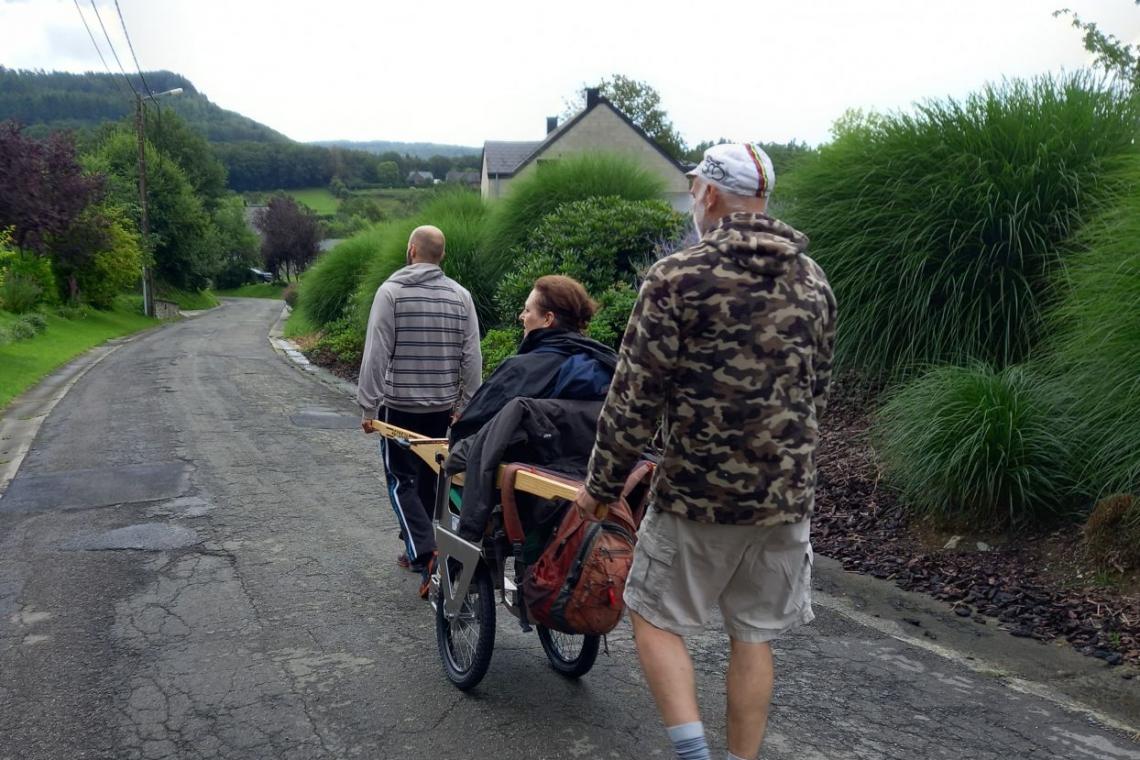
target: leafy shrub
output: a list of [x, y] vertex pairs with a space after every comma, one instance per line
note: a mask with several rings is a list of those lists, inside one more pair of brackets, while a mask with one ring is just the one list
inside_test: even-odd
[[95, 252], [87, 265], [75, 272], [76, 281], [83, 298], [94, 307], [100, 309], [111, 309], [117, 295], [131, 289], [141, 278], [143, 254], [139, 235], [121, 221], [108, 226], [107, 231], [109, 244], [107, 249]]
[[607, 291], [598, 299], [599, 309], [587, 328], [587, 335], [616, 349], [620, 346], [630, 315], [635, 304], [638, 292], [624, 282], [616, 285]]
[[281, 296], [285, 303], [292, 308], [295, 308], [297, 303], [299, 290], [297, 284], [298, 283], [289, 283], [283, 290]]
[[362, 357], [365, 339], [364, 331], [357, 326], [353, 320], [345, 317], [328, 324], [316, 344], [316, 349], [331, 352], [341, 362], [351, 365], [359, 365]]
[[1095, 493], [1140, 492], [1140, 156], [1134, 156], [1122, 174], [1129, 188], [1110, 209], [1084, 228], [1077, 237], [1078, 252], [1072, 256], [1063, 283], [1070, 289], [1050, 321], [1057, 333], [1051, 362], [1061, 383], [1071, 391], [1076, 425], [1072, 437], [1073, 456], [1085, 464], [1081, 477]]
[[13, 341], [10, 329], [4, 326], [0, 326], [0, 347], [7, 345]]
[[1117, 494], [1105, 498], [1098, 502], [1084, 526], [1085, 547], [1090, 557], [1100, 566], [1124, 571], [1140, 567], [1140, 499], [1128, 494]]
[[496, 296], [499, 324], [509, 324], [519, 312], [536, 279], [541, 276], [556, 273], [572, 277], [582, 283], [593, 296], [599, 297], [617, 282], [632, 282], [636, 280], [640, 263], [649, 258], [655, 259], [662, 240], [676, 241], [684, 231], [685, 219], [661, 201], [629, 201], [616, 197], [600, 197], [566, 203], [541, 220], [522, 249], [516, 249], [513, 258], [523, 263], [504, 276]]
[[19, 274], [9, 274], [0, 285], [0, 304], [5, 310], [19, 314], [28, 312], [40, 303], [44, 294], [43, 288], [35, 279]]
[[1066, 508], [1073, 496], [1073, 479], [1067, 469], [1069, 448], [1058, 434], [1069, 426], [1062, 414], [1062, 402], [1054, 388], [1019, 365], [996, 371], [985, 366], [937, 368], [893, 393], [880, 412], [876, 430], [877, 446], [889, 481], [916, 512], [956, 526], [997, 529], [1038, 522]]
[[341, 317], [369, 262], [379, 255], [382, 236], [373, 229], [343, 242], [318, 258], [302, 280], [297, 300], [299, 308], [312, 323], [320, 327], [327, 326]]
[[41, 303], [54, 304], [59, 303], [55, 276], [49, 259], [30, 252], [16, 249], [11, 242], [10, 233], [0, 229], [0, 307], [14, 313], [23, 313], [31, 310]]
[[1001, 367], [1024, 359], [1039, 339], [1052, 277], [1061, 265], [1061, 245], [1113, 190], [1104, 175], [1132, 145], [1140, 101], [1098, 85], [1088, 74], [991, 86], [964, 101], [931, 102], [918, 106], [914, 115], [886, 115], [849, 124], [816, 157], [802, 159], [783, 187], [789, 219], [812, 238], [812, 253], [826, 270], [841, 306], [843, 326], [837, 337], [837, 361], [876, 374], [891, 375], [933, 363], [978, 360]]
[[515, 354], [522, 337], [522, 327], [500, 328], [489, 330], [483, 339], [481, 345], [484, 379], [488, 376], [507, 358]]
[[18, 321], [26, 323], [34, 330], [35, 334], [39, 334], [43, 332], [47, 329], [48, 323], [46, 316], [38, 312], [31, 312], [22, 316]]
[[17, 341], [27, 340], [35, 337], [38, 333], [35, 325], [21, 318], [14, 322], [9, 326], [9, 330], [12, 340]]
[[85, 319], [88, 315], [88, 309], [82, 305], [74, 304], [70, 304], [57, 307], [56, 312], [61, 318], [70, 321], [75, 321]]
[[677, 239], [682, 233], [686, 219], [661, 201], [629, 201], [616, 197], [596, 197], [564, 204], [543, 219], [528, 237], [526, 246], [528, 251], [548, 254], [556, 260], [561, 273], [579, 280], [593, 293], [600, 293], [620, 279], [628, 279], [634, 268], [634, 263], [651, 253], [660, 239]]
[[505, 274], [500, 282], [495, 296], [496, 318], [494, 323], [500, 326], [508, 326], [515, 322], [533, 288], [534, 283], [539, 277], [560, 272], [554, 256], [543, 252], [537, 252], [528, 256], [523, 249], [516, 249], [515, 254], [518, 265]]
[[664, 191], [663, 181], [627, 158], [605, 154], [586, 155], [563, 158], [541, 166], [531, 173], [515, 181], [506, 197], [498, 203], [489, 219], [483, 254], [497, 261], [504, 261], [511, 251], [524, 244], [543, 218], [565, 203], [595, 197], [613, 196], [635, 201], [661, 199]]

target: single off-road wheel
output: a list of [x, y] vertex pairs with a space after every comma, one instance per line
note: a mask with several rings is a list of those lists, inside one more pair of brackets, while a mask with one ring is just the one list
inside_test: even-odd
[[[488, 670], [493, 652], [495, 636], [495, 599], [492, 581], [485, 567], [480, 566], [475, 573], [459, 613], [455, 620], [449, 621], [444, 611], [444, 588], [441, 582], [436, 601], [436, 632], [439, 651], [446, 675], [457, 688], [466, 691], [476, 686], [483, 678]], [[448, 572], [445, 565], [439, 572]]]
[[575, 635], [553, 630], [541, 625], [536, 625], [539, 639], [551, 665], [558, 673], [568, 678], [577, 679], [589, 672], [595, 663], [598, 654], [601, 637], [596, 635]]

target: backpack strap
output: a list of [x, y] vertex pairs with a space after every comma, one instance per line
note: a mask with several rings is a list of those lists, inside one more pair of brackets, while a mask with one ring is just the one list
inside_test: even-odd
[[506, 534], [512, 545], [512, 552], [516, 558], [521, 557], [525, 538], [525, 532], [519, 515], [515, 490], [515, 484], [518, 472], [524, 467], [516, 463], [504, 465], [500, 486], [501, 490], [501, 502]]
[[576, 488], [581, 484], [561, 474], [547, 471], [538, 468], [518, 463], [503, 465], [500, 484], [501, 493], [500, 498], [504, 520], [504, 526], [514, 552], [521, 557], [522, 547], [525, 540], [525, 533], [518, 509], [516, 490], [517, 473], [522, 472], [540, 476], [547, 480], [551, 480]]
[[620, 497], [627, 502], [632, 514], [634, 528], [639, 527], [644, 517], [648, 504], [649, 489], [647, 484], [637, 504], [628, 503], [628, 498], [646, 479], [651, 477], [655, 469], [655, 464], [648, 460], [641, 460], [634, 467], [627, 478]]

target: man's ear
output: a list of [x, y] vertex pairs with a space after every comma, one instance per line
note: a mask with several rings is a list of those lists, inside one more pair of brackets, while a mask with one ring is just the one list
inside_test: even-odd
[[711, 183], [706, 183], [703, 199], [704, 208], [709, 211], [719, 206], [721, 199], [721, 192], [719, 188]]

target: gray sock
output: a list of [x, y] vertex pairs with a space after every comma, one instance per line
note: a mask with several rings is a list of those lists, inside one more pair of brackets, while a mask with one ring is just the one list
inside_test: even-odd
[[735, 755], [731, 752], [726, 750], [726, 760], [746, 760], [745, 758], [741, 758]]
[[678, 760], [711, 760], [708, 746], [705, 739], [703, 724], [698, 721], [666, 728], [674, 747]]

